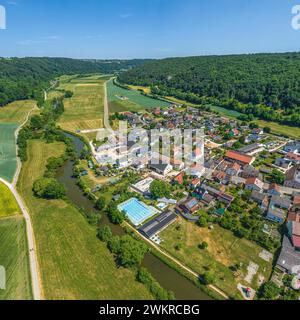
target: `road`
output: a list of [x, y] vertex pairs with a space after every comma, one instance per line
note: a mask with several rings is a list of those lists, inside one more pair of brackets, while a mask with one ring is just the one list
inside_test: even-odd
[[[22, 163], [17, 155], [17, 167], [12, 184], [1, 178], [0, 177], [0, 181], [6, 185], [10, 190], [14, 196], [23, 214], [26, 223], [27, 243], [28, 241], [29, 258], [31, 274], [32, 288], [33, 296], [34, 300], [41, 300], [42, 296], [41, 291], [41, 285], [39, 267], [37, 258], [36, 251], [35, 239], [31, 221], [30, 215], [21, 197], [17, 192], [16, 187], [19, 176], [21, 169]], [[29, 118], [31, 113], [35, 108], [34, 108], [29, 111], [25, 120], [18, 128], [15, 133], [15, 141], [17, 142], [18, 135], [21, 129], [27, 122]], [[16, 143], [16, 154], [18, 154], [18, 147]]]

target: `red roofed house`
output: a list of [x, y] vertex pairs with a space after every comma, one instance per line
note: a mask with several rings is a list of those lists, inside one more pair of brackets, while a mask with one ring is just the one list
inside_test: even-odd
[[239, 153], [235, 151], [227, 151], [226, 156], [225, 154], [225, 159], [231, 162], [236, 162], [244, 166], [245, 165], [250, 165], [255, 161], [255, 157], [250, 156]]
[[253, 177], [246, 179], [246, 189], [249, 190], [262, 191], [263, 189], [264, 184], [260, 179]]
[[296, 250], [300, 250], [300, 222], [288, 222], [288, 226], [289, 234], [292, 240], [293, 246], [294, 246]]
[[184, 172], [179, 173], [176, 177], [174, 177], [173, 181], [178, 183], [179, 184], [183, 184], [184, 182]]
[[269, 195], [275, 195], [279, 196], [281, 193], [281, 191], [280, 186], [274, 183], [270, 184], [268, 192]]

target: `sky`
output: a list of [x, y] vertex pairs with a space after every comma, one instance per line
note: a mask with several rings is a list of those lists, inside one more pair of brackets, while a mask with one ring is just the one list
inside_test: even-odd
[[0, 56], [4, 57], [19, 56], [46, 56], [107, 59], [158, 58], [184, 56], [243, 53], [300, 51], [300, 30], [294, 30], [291, 25], [293, 5], [300, 4], [300, 0], [41, 0], [0, 0], [0, 5], [5, 6], [7, 26], [5, 30], [0, 30]]

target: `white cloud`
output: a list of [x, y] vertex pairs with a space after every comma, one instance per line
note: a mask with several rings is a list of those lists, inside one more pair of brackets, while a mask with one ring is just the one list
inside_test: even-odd
[[124, 14], [120, 14], [119, 17], [123, 19], [124, 19], [134, 16], [132, 14], [128, 13], [122, 13]]

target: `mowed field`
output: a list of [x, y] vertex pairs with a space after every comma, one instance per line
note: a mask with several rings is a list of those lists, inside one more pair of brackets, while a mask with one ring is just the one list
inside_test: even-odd
[[19, 125], [11, 123], [0, 123], [0, 177], [8, 181], [8, 182], [12, 182], [17, 166], [16, 152], [15, 139], [15, 132]]
[[0, 300], [28, 300], [32, 299], [31, 283], [29, 263], [28, 250], [26, 232], [26, 227], [24, 218], [20, 216], [21, 217], [16, 217], [4, 219], [0, 219], [0, 265], [4, 266], [6, 273], [6, 290], [0, 290]]
[[[272, 271], [272, 262], [266, 262], [258, 256], [263, 249], [254, 243], [244, 239], [240, 239], [234, 236], [233, 233], [215, 225], [213, 231], [206, 228], [200, 228], [196, 224], [180, 219], [160, 234], [163, 240], [162, 247], [192, 269], [202, 275], [209, 267], [216, 276], [216, 285], [231, 297], [238, 293], [237, 284], [241, 283], [256, 289], [260, 286], [259, 279], [263, 279], [268, 280]], [[244, 280], [248, 273], [247, 269], [251, 261], [259, 266], [258, 271], [254, 276], [250, 284]], [[241, 266], [240, 273], [235, 275], [229, 268], [237, 264]], [[208, 248], [204, 250], [198, 247], [204, 242], [208, 243]], [[179, 245], [180, 249], [174, 248]]]
[[139, 111], [147, 109], [152, 109], [158, 107], [165, 107], [169, 106], [169, 103], [162, 101], [150, 98], [143, 95], [139, 91], [135, 90], [129, 90], [119, 87], [114, 84], [113, 80], [109, 80], [107, 84], [107, 89], [109, 105], [109, 109], [110, 113], [118, 112], [133, 111]]
[[33, 109], [39, 110], [38, 109], [35, 101], [31, 100], [25, 100], [23, 101], [17, 101], [0, 108], [0, 123], [10, 123], [17, 124], [15, 123], [21, 124], [25, 121], [29, 112]]
[[19, 215], [21, 214], [21, 211], [13, 195], [7, 186], [0, 182], [0, 219], [5, 217], [9, 217]]
[[83, 216], [71, 205], [62, 200], [54, 201], [48, 201], [35, 198], [32, 192], [32, 186], [34, 181], [42, 176], [48, 157], [58, 157], [64, 150], [64, 145], [59, 143], [47, 144], [40, 141], [30, 141], [28, 147], [28, 160], [23, 166], [18, 185], [18, 189], [26, 203], [31, 213], [36, 240], [44, 294], [46, 299], [144, 299], [152, 299], [151, 295], [142, 284], [136, 282], [133, 272], [122, 268], [118, 269], [112, 256], [104, 244], [97, 239], [95, 229], [89, 225]]
[[72, 98], [64, 100], [65, 111], [59, 120], [59, 125], [64, 129], [73, 132], [81, 130], [99, 129], [103, 127], [103, 109], [104, 87], [105, 79], [103, 79], [99, 76], [93, 76], [89, 77], [84, 77], [80, 78], [76, 77], [62, 77], [60, 80], [60, 84], [59, 89], [69, 90], [73, 92], [74, 94]]

